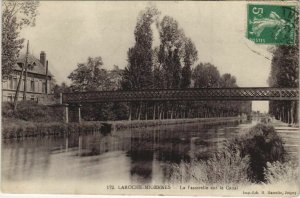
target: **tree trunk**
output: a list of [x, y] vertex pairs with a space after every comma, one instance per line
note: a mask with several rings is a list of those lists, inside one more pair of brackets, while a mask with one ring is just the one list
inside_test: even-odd
[[291, 121], [291, 124], [294, 124], [294, 103], [292, 100], [290, 110]]
[[14, 103], [13, 108], [14, 106], [14, 112], [17, 108], [17, 105], [18, 97], [20, 89], [20, 87], [22, 80], [24, 71], [24, 67], [22, 63], [22, 68], [19, 79], [15, 95], [14, 99]]
[[145, 108], [145, 120], [148, 120], [148, 103], [146, 101]]
[[299, 111], [299, 103], [297, 100], [295, 103], [294, 114], [295, 125], [296, 124], [300, 123], [299, 122], [299, 113], [298, 115]]
[[156, 104], [154, 102], [153, 111], [153, 120], [155, 120], [156, 116]]
[[25, 74], [24, 85], [23, 96], [23, 100], [26, 100], [27, 88], [27, 78], [28, 62], [29, 46], [29, 42], [28, 40], [27, 45], [26, 57], [25, 62]]
[[140, 120], [141, 116], [141, 112], [142, 106], [141, 108], [142, 104], [140, 102], [138, 109], [138, 120]]

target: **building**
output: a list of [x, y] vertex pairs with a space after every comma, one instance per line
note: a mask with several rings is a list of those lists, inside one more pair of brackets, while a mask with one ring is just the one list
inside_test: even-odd
[[[27, 60], [28, 66], [26, 82], [26, 100], [32, 100], [36, 101], [40, 103], [46, 103], [52, 98], [51, 91], [51, 85], [53, 80], [53, 76], [48, 69], [48, 62], [46, 59], [46, 54], [43, 50], [40, 54], [40, 58], [38, 59], [32, 55], [29, 54]], [[6, 101], [13, 102], [17, 88], [19, 81], [22, 68], [25, 64], [26, 57], [23, 53], [19, 58], [15, 67], [14, 71], [7, 81], [2, 82], [2, 101]], [[23, 100], [24, 87], [25, 77], [25, 67], [24, 69], [23, 78], [20, 85], [20, 91], [18, 95], [18, 100]]]

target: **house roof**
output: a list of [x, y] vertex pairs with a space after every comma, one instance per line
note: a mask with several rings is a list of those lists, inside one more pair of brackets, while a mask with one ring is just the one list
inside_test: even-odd
[[[27, 72], [36, 74], [45, 75], [46, 75], [46, 67], [42, 65], [42, 64], [39, 59], [35, 58], [33, 55], [29, 54], [28, 57], [27, 61], [29, 66]], [[19, 58], [18, 59], [17, 63], [21, 63], [25, 64], [26, 56], [25, 54], [20, 54]], [[15, 66], [15, 70], [21, 71], [22, 69], [20, 64], [17, 64], [16, 68]], [[48, 70], [48, 76], [53, 76], [49, 70], [49, 67]]]

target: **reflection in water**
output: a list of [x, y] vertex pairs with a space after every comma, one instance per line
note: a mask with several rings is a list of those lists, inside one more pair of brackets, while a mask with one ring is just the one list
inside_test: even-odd
[[70, 181], [75, 179], [84, 182], [85, 180], [110, 181], [123, 181], [127, 183], [163, 183], [168, 182], [172, 175], [172, 168], [168, 165], [172, 163], [182, 166], [183, 162], [188, 162], [193, 159], [206, 159], [214, 151], [222, 148], [222, 141], [232, 138], [241, 128], [245, 128], [248, 124], [233, 123], [211, 124], [195, 124], [178, 125], [137, 129], [130, 129], [122, 131], [116, 131], [114, 134], [102, 135], [98, 133], [86, 135], [79, 135], [74, 134], [68, 137], [55, 137], [37, 138], [21, 140], [6, 140], [2, 145], [2, 180], [7, 181], [44, 181], [48, 179], [65, 180]]

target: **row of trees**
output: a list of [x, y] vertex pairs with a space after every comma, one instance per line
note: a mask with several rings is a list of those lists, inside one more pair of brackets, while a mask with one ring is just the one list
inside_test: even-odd
[[[298, 44], [294, 46], [280, 46], [276, 48], [272, 61], [272, 65], [268, 83], [272, 87], [288, 87], [299, 88], [299, 46]], [[298, 117], [299, 101], [269, 101], [269, 113], [275, 116], [275, 118], [288, 123], [298, 123]]]
[[[299, 13], [295, 13], [295, 28], [294, 26], [295, 32], [295, 45], [277, 46], [273, 54], [271, 66], [271, 70], [268, 81], [270, 87], [284, 87], [299, 88], [299, 25], [298, 27], [299, 19]], [[269, 113], [276, 117], [275, 118], [287, 123], [299, 123], [298, 117], [299, 115], [299, 101], [269, 101]]]
[[[95, 90], [99, 91], [110, 90], [128, 90], [190, 88], [192, 87], [199, 88], [237, 87], [236, 78], [229, 74], [220, 75], [218, 69], [213, 65], [209, 63], [201, 63], [195, 66], [195, 64], [198, 59], [198, 52], [192, 40], [186, 36], [176, 20], [169, 16], [165, 16], [160, 20], [161, 13], [154, 7], [149, 7], [140, 13], [137, 22], [134, 33], [135, 43], [127, 52], [128, 58], [128, 64], [123, 71], [117, 67], [109, 71], [104, 69], [101, 57], [89, 58], [86, 63], [78, 64], [77, 67], [68, 77], [71, 81], [71, 87], [57, 86], [57, 90], [64, 89], [68, 91], [86, 91]], [[197, 102], [147, 102], [113, 103], [86, 105], [82, 108], [82, 114], [84, 119], [92, 120], [105, 119], [165, 119], [226, 116], [234, 116], [251, 111], [251, 103], [247, 102], [211, 102], [207, 101]], [[153, 47], [154, 31], [158, 31], [160, 44]]]
[[[84, 104], [82, 111], [83, 119], [88, 120], [106, 120], [135, 119], [173, 119], [184, 118], [207, 117], [214, 117], [235, 116], [243, 113], [247, 113], [251, 111], [251, 103], [247, 102], [202, 101], [194, 102], [173, 102], [152, 102], [118, 103], [111, 103], [111, 102], [95, 104]], [[59, 93], [66, 92], [89, 91], [100, 91], [123, 90], [121, 83], [125, 71], [116, 66], [111, 70], [107, 70], [103, 68], [103, 63], [100, 56], [95, 58], [88, 58], [87, 62], [78, 64], [77, 67], [68, 77], [72, 82], [70, 86], [69, 86], [64, 83], [54, 86], [55, 97], [60, 98]], [[200, 63], [191, 71], [191, 81], [193, 81], [193, 87], [201, 88], [210, 87], [237, 87], [235, 78], [229, 74], [220, 75], [220, 74], [216, 67], [208, 63], [204, 64]]]
[[[169, 16], [165, 16], [161, 17], [161, 13], [154, 7], [149, 7], [140, 13], [134, 33], [135, 39], [135, 43], [133, 47], [128, 50], [128, 64], [122, 76], [121, 87], [124, 90], [147, 89], [163, 89], [186, 88], [194, 87], [199, 88], [228, 87], [236, 87], [236, 79], [228, 73], [221, 76], [216, 67], [208, 63], [201, 63], [192, 69], [198, 59], [198, 52], [194, 44], [190, 38], [186, 36], [183, 30], [175, 19]], [[232, 102], [182, 102], [154, 102], [136, 103], [129, 105], [130, 115], [131, 119], [166, 118], [183, 118], [221, 116], [232, 116], [251, 111], [249, 103], [241, 102], [233, 104]], [[160, 46], [153, 46], [153, 31], [157, 30], [159, 34]]]

